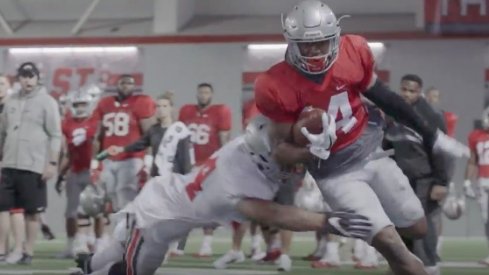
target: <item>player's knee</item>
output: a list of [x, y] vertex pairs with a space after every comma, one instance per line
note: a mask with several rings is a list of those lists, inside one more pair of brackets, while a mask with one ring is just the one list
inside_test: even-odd
[[114, 264], [113, 264], [109, 270], [108, 275], [126, 275], [126, 265], [125, 261], [120, 261], [122, 262], [118, 262]]
[[400, 264], [404, 262], [408, 257], [409, 252], [404, 244], [401, 239], [399, 235], [393, 226], [388, 226], [383, 229], [376, 234], [373, 239], [372, 244], [391, 264]]
[[410, 234], [411, 233], [412, 238], [418, 239], [422, 238], [427, 234], [428, 228], [426, 217], [422, 217], [412, 226], [411, 230]]

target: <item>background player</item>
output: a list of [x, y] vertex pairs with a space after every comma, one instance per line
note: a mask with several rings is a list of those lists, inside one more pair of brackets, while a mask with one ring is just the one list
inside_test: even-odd
[[[67, 243], [65, 250], [57, 257], [62, 258], [72, 258], [78, 252], [84, 251], [88, 253], [88, 238], [86, 230], [80, 230], [85, 232], [79, 232], [79, 226], [84, 228], [90, 226], [90, 217], [79, 214], [78, 209], [80, 201], [80, 195], [87, 185], [92, 184], [90, 175], [91, 159], [93, 152], [92, 146], [97, 126], [95, 121], [91, 120], [90, 117], [94, 104], [92, 96], [85, 91], [81, 90], [70, 94], [67, 105], [70, 110], [70, 115], [66, 116], [62, 123], [62, 129], [64, 138], [63, 147], [64, 154], [60, 163], [59, 174], [56, 184], [56, 190], [60, 195], [62, 190], [66, 188], [66, 197], [67, 201], [65, 214], [66, 222]], [[103, 219], [98, 217], [95, 221], [95, 226], [96, 248], [100, 243], [103, 231]], [[62, 188], [66, 177], [66, 187]]]
[[[369, 217], [375, 226], [368, 241], [386, 258], [395, 274], [427, 274], [422, 265], [406, 248], [393, 225], [402, 228], [404, 233], [419, 236], [426, 232], [426, 222], [421, 204], [410, 187], [408, 181], [393, 160], [382, 156], [382, 151], [379, 147], [382, 136], [381, 127], [375, 123], [368, 123], [366, 108], [361, 101], [362, 95], [373, 102], [387, 114], [403, 122], [421, 134], [428, 148], [440, 149], [459, 156], [466, 155], [467, 148], [427, 125], [399, 96], [385, 87], [377, 78], [374, 72], [374, 59], [365, 39], [359, 36], [349, 35], [341, 37], [339, 23], [331, 9], [325, 4], [316, 0], [304, 0], [293, 8], [283, 19], [283, 32], [288, 44], [286, 60], [277, 64], [258, 77], [255, 83], [255, 99], [260, 112], [273, 120], [270, 131], [274, 155], [277, 161], [283, 166], [304, 162], [308, 163], [308, 170], [316, 180], [325, 199], [333, 210], [348, 208]], [[323, 132], [311, 135], [304, 127], [301, 133], [306, 136], [309, 143], [308, 147], [299, 147], [293, 144], [292, 129], [300, 113], [309, 105], [325, 110], [329, 115], [323, 115]], [[326, 129], [332, 119], [336, 120], [337, 129]]]
[[[489, 122], [489, 107], [484, 110], [482, 118], [482, 129], [477, 129], [471, 132], [468, 138], [469, 145], [471, 152], [467, 165], [465, 175], [464, 189], [467, 197], [477, 199], [481, 209], [482, 219], [484, 223], [485, 230], [485, 234], [489, 244], [489, 193]], [[489, 266], [489, 255], [488, 257], [480, 261], [480, 263]]]
[[[226, 105], [216, 104], [211, 104], [214, 90], [211, 84], [207, 83], [202, 83], [197, 86], [197, 104], [190, 104], [182, 106], [179, 115], [179, 120], [186, 124], [192, 133], [191, 141], [194, 145], [196, 162], [196, 169], [216, 151], [222, 146], [230, 140], [230, 132], [232, 125], [232, 119], [231, 110]], [[212, 237], [214, 228], [204, 228], [204, 238], [201, 248], [195, 256], [202, 257], [207, 257], [212, 256]]]
[[[100, 149], [104, 150], [113, 145], [122, 146], [132, 143], [139, 139], [154, 123], [155, 104], [151, 97], [147, 95], [134, 92], [135, 80], [133, 76], [129, 75], [122, 75], [118, 81], [117, 94], [108, 96], [101, 98], [94, 112], [93, 117], [99, 124], [100, 133], [99, 137], [100, 145]], [[101, 180], [106, 186], [107, 190], [107, 194], [112, 201], [112, 207], [117, 210], [122, 208], [136, 196], [138, 189], [138, 174], [143, 167], [143, 161], [144, 151], [131, 153], [125, 152], [116, 156], [111, 157], [103, 162], [103, 171], [101, 176]]]

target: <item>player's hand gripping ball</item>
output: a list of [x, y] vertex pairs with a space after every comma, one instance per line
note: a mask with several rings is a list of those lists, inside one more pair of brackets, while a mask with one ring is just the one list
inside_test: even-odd
[[313, 108], [306, 108], [300, 116], [298, 120], [293, 127], [293, 137], [294, 141], [297, 145], [307, 147], [312, 155], [324, 160], [329, 159], [331, 148], [336, 140], [336, 124], [333, 116], [329, 115], [324, 110]]

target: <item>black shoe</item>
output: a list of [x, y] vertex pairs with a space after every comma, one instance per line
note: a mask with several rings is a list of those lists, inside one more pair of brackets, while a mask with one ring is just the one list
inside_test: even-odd
[[3, 264], [7, 263], [6, 262], [6, 259], [7, 255], [5, 254], [0, 254], [0, 265]]
[[32, 263], [33, 256], [32, 258], [32, 256], [25, 253], [23, 253], [22, 257], [18, 262], [17, 264], [22, 265], [31, 265]]
[[92, 259], [93, 254], [89, 253], [80, 253], [76, 255], [75, 261], [77, 265], [77, 267], [83, 271], [85, 275], [86, 274], [90, 274], [92, 271], [90, 267], [91, 257]]
[[42, 224], [41, 227], [41, 229], [44, 239], [48, 240], [52, 240], [56, 238], [55, 237], [51, 230], [49, 226], [45, 224]]

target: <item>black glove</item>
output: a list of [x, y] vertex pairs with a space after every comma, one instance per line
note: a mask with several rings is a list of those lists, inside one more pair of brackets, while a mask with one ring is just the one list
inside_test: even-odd
[[55, 187], [55, 189], [58, 194], [58, 195], [62, 195], [61, 194], [63, 190], [63, 183], [65, 179], [64, 180], [64, 176], [60, 175], [59, 175], [56, 182]]
[[327, 219], [323, 231], [326, 233], [361, 239], [366, 239], [369, 237], [372, 230], [372, 224], [367, 217], [357, 214], [352, 211], [339, 211], [335, 212], [328, 212], [325, 214]]

